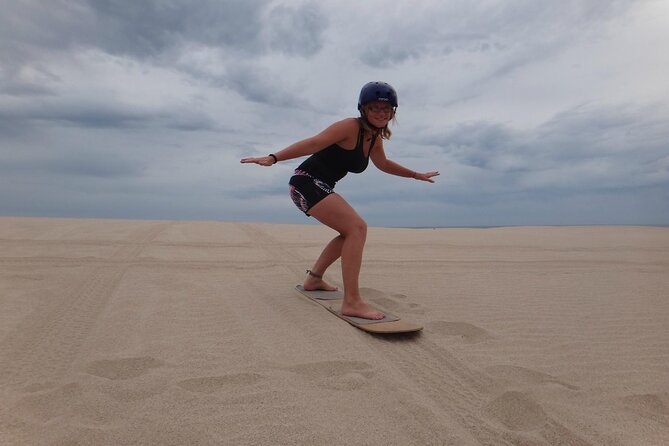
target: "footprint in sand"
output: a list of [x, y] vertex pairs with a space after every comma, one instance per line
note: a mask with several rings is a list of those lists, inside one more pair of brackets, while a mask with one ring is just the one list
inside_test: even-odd
[[393, 294], [387, 294], [378, 290], [370, 288], [361, 288], [361, 293], [364, 298], [388, 311], [407, 312], [411, 313], [422, 314], [423, 310], [419, 304], [411, 303], [406, 302], [407, 296], [399, 293]]
[[178, 382], [179, 386], [188, 391], [202, 393], [212, 393], [224, 390], [227, 388], [253, 384], [263, 379], [263, 375], [252, 373], [239, 373], [220, 376], [194, 378], [185, 380]]
[[426, 328], [432, 332], [440, 335], [458, 337], [463, 341], [470, 344], [482, 342], [493, 338], [486, 330], [471, 324], [463, 322], [434, 321], [427, 324]]
[[633, 395], [623, 398], [623, 401], [628, 409], [630, 409], [642, 416], [655, 420], [666, 420], [669, 415], [669, 393], [664, 393], [662, 394], [647, 394]]
[[39, 383], [33, 383], [29, 385], [24, 388], [24, 391], [28, 393], [33, 393], [40, 392], [52, 389], [56, 387], [55, 383], [49, 382], [43, 382]]
[[510, 391], [503, 394], [488, 404], [485, 410], [488, 415], [501, 423], [510, 430], [517, 431], [525, 431], [534, 430], [543, 427], [548, 421], [548, 417], [540, 405], [530, 396], [524, 393], [517, 391]]
[[579, 390], [579, 388], [558, 379], [548, 374], [541, 372], [521, 367], [508, 365], [498, 365], [485, 368], [485, 371], [495, 378], [500, 379], [514, 385], [524, 385], [528, 384], [532, 385], [539, 384], [556, 384], [564, 387], [570, 390]]
[[17, 406], [18, 413], [41, 422], [46, 422], [61, 415], [65, 412], [71, 411], [73, 407], [80, 401], [84, 393], [80, 384], [76, 383], [71, 383], [57, 388], [42, 392], [37, 392], [27, 396], [20, 400]]
[[376, 374], [368, 363], [360, 361], [324, 361], [322, 362], [317, 362], [301, 364], [288, 368], [288, 370], [313, 380], [317, 381], [319, 386], [335, 390], [346, 391], [356, 390], [366, 385], [369, 379]]
[[134, 357], [132, 358], [126, 358], [107, 360], [100, 360], [92, 363], [87, 367], [86, 372], [92, 375], [105, 378], [112, 380], [124, 380], [138, 377], [148, 373], [151, 369], [161, 367], [163, 362], [151, 357]]
[[45, 275], [41, 274], [13, 274], [8, 276], [7, 277], [8, 281], [27, 282], [36, 282], [45, 280]]

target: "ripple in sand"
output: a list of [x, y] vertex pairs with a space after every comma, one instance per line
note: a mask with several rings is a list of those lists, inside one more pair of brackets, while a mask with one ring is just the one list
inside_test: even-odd
[[461, 337], [459, 338], [468, 343], [477, 343], [492, 339], [492, 337], [486, 330], [468, 323], [460, 322], [434, 321], [429, 323], [428, 323], [426, 328], [430, 331], [440, 335]]
[[234, 374], [218, 376], [194, 378], [181, 381], [177, 384], [181, 387], [191, 392], [206, 393], [212, 393], [223, 390], [231, 386], [250, 385], [260, 381], [263, 377], [263, 375], [252, 373], [240, 373], [238, 374]]
[[323, 387], [334, 390], [343, 391], [353, 391], [365, 387], [368, 383], [368, 379], [364, 376], [358, 373], [349, 373], [344, 375], [331, 378], [323, 382]]
[[325, 361], [301, 364], [288, 368], [293, 372], [313, 378], [324, 378], [334, 376], [340, 376], [355, 372], [367, 378], [372, 377], [374, 373], [368, 363], [360, 361]]
[[487, 407], [487, 413], [492, 417], [500, 422], [509, 429], [515, 431], [524, 431], [533, 430], [542, 427], [548, 421], [548, 417], [540, 405], [532, 398], [524, 393], [516, 391], [509, 391], [492, 401]]
[[633, 395], [623, 398], [623, 401], [628, 408], [643, 416], [651, 418], [666, 418], [669, 414], [669, 394], [647, 394]]
[[360, 288], [364, 299], [367, 299], [387, 311], [392, 311], [418, 313], [423, 313], [422, 307], [416, 303], [406, 302], [407, 297], [406, 295], [397, 293], [393, 294], [387, 294], [381, 291], [371, 288]]
[[397, 302], [387, 297], [376, 297], [368, 299], [372, 302], [390, 311], [395, 310], [396, 310], [401, 307], [400, 306]]
[[498, 365], [485, 368], [485, 371], [494, 377], [503, 379], [511, 382], [515, 384], [556, 384], [571, 390], [578, 390], [578, 387], [559, 380], [556, 378], [548, 374], [534, 370], [522, 367], [507, 365]]
[[317, 382], [319, 387], [340, 391], [351, 391], [359, 389], [367, 385], [369, 380], [375, 373], [369, 363], [358, 361], [324, 361], [318, 362], [301, 364], [288, 368], [293, 372], [306, 377]]
[[45, 422], [62, 415], [66, 411], [70, 410], [80, 400], [83, 395], [83, 390], [80, 384], [76, 383], [70, 383], [65, 385], [43, 393], [37, 394], [32, 394], [22, 399], [18, 405], [19, 412], [28, 416], [41, 422]]
[[163, 362], [151, 357], [135, 357], [133, 358], [127, 358], [95, 361], [87, 367], [86, 372], [92, 375], [114, 380], [122, 380], [134, 378], [147, 374], [150, 369], [162, 366]]

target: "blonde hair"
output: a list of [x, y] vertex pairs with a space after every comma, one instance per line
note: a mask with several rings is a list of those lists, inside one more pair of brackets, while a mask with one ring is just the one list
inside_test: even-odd
[[[360, 111], [361, 115], [360, 121], [364, 130], [369, 132], [373, 134], [378, 132], [379, 136], [383, 139], [389, 140], [392, 134], [392, 132], [387, 124], [383, 129], [378, 129], [370, 125], [366, 117], [368, 110], [371, 106], [371, 104], [365, 104]], [[389, 125], [392, 122], [394, 125], [396, 122], [396, 110], [397, 109], [393, 108], [391, 118]]]

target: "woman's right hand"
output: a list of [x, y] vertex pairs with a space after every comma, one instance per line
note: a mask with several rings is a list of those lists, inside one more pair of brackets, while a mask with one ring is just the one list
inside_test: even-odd
[[275, 159], [273, 157], [269, 156], [264, 156], [262, 157], [249, 157], [241, 159], [240, 163], [254, 163], [263, 166], [271, 166], [275, 163]]

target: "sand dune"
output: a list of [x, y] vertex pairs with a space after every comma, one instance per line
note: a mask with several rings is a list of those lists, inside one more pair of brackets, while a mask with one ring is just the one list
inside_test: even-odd
[[[374, 336], [357, 330], [296, 293], [293, 288], [333, 233], [319, 226], [197, 222], [0, 218], [0, 444], [17, 445], [560, 445], [669, 445], [669, 228], [635, 227], [539, 227], [479, 229], [370, 229], [361, 281], [366, 298], [386, 310], [425, 325], [420, 335]], [[337, 263], [326, 276], [334, 283], [342, 283]]]

